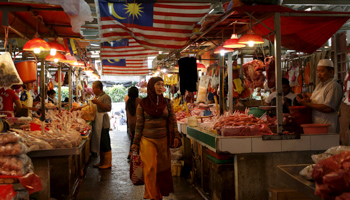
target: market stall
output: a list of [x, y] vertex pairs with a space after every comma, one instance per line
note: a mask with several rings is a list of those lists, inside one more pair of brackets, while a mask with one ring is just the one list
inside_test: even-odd
[[[287, 117], [282, 112], [282, 70], [281, 45], [297, 50], [311, 53], [317, 49], [317, 45], [322, 45], [325, 40], [318, 37], [313, 47], [302, 45], [297, 47], [298, 42], [300, 43], [306, 38], [298, 37], [298, 41], [291, 42], [292, 38], [287, 38], [285, 20], [296, 20], [301, 18], [287, 18], [287, 16], [303, 16], [307, 19], [320, 17], [328, 23], [335, 19], [331, 17], [339, 17], [339, 24], [332, 27], [334, 31], [325, 37], [329, 38], [349, 17], [349, 13], [296, 13], [291, 10], [272, 6], [246, 7], [234, 8], [218, 19], [200, 36], [193, 40], [194, 43], [221, 23], [227, 24], [231, 21], [224, 23], [229, 16], [236, 16], [235, 20], [239, 21], [239, 12], [243, 13], [256, 20], [256, 32], [263, 36], [267, 36], [274, 44], [274, 56], [266, 58], [264, 62], [257, 60], [245, 63], [241, 62], [239, 67], [244, 72], [244, 79], [234, 82], [235, 76], [241, 76], [240, 72], [228, 74], [228, 98], [226, 103], [224, 96], [224, 81], [225, 55], [219, 56], [219, 68], [215, 71], [219, 78], [219, 105], [217, 110], [222, 116], [218, 117], [214, 115], [211, 120], [203, 120], [203, 114], [191, 113], [196, 109], [196, 105], [191, 107], [187, 113], [188, 104], [183, 106], [177, 114], [179, 131], [183, 133], [184, 155], [184, 175], [190, 175], [193, 181], [212, 199], [268, 199], [268, 187], [288, 187], [287, 181], [279, 177], [278, 165], [291, 165], [312, 163], [311, 155], [319, 153], [333, 146], [339, 145], [339, 135], [335, 133], [319, 132], [315, 135], [303, 134], [302, 124], [311, 123], [311, 115], [307, 115], [306, 112], [299, 112], [301, 108], [295, 107], [291, 115]], [[261, 106], [266, 108], [263, 103], [251, 106], [243, 105], [241, 111], [245, 112], [244, 116], [235, 108], [233, 101], [238, 98], [244, 99], [240, 96], [245, 89], [253, 90], [257, 87], [263, 87], [266, 78], [269, 88], [275, 87], [277, 105], [271, 109], [276, 109], [276, 118], [272, 119], [265, 116], [259, 119], [253, 118], [248, 122], [244, 118], [250, 118], [252, 114], [256, 116], [251, 107]], [[305, 72], [309, 73], [306, 78], [300, 74], [301, 81], [309, 81], [311, 76], [315, 82], [315, 68], [310, 72], [310, 63], [297, 56], [294, 62], [303, 62], [295, 71], [299, 73]], [[232, 65], [232, 53], [228, 53], [228, 71], [237, 71], [237, 63]], [[294, 88], [294, 93], [301, 93], [303, 82]], [[336, 52], [331, 55], [326, 52], [320, 58], [336, 56]], [[191, 125], [189, 116], [197, 117], [196, 122]], [[261, 10], [268, 11], [263, 15], [257, 15]], [[315, 67], [318, 61], [312, 60], [311, 65]], [[243, 32], [242, 28], [236, 32]], [[232, 112], [225, 113], [226, 109]], [[229, 105], [225, 110], [225, 104]], [[318, 199], [312, 194], [312, 198]], [[250, 110], [245, 109], [250, 106]], [[233, 91], [233, 95], [229, 93]]]
[[[21, 166], [31, 165], [28, 171], [20, 170], [13, 160], [9, 163], [5, 162], [6, 166], [1, 164], [3, 169], [17, 169], [9, 174], [5, 170], [1, 171], [1, 183], [13, 183], [13, 188], [17, 191], [24, 189], [17, 186], [19, 181], [28, 174], [35, 173], [42, 188], [34, 190], [30, 189], [31, 185], [23, 185], [28, 190], [27, 197], [17, 195], [15, 199], [29, 199], [28, 193], [37, 199], [47, 200], [51, 198], [60, 199], [72, 198], [79, 182], [84, 176], [90, 157], [90, 148], [91, 128], [90, 123], [92, 110], [89, 106], [83, 111], [69, 112], [75, 104], [80, 105], [78, 96], [82, 95], [85, 88], [83, 82], [85, 82], [89, 66], [87, 65], [88, 59], [82, 48], [78, 46], [75, 47], [73, 38], [82, 38], [81, 34], [71, 30], [73, 25], [76, 29], [76, 24], [71, 25], [71, 20], [60, 5], [17, 3], [3, 3], [1, 6], [3, 26], [7, 32], [4, 37], [6, 53], [0, 57], [8, 56], [7, 60], [1, 59], [1, 81], [0, 86], [4, 91], [1, 97], [17, 92], [21, 98], [8, 99], [9, 106], [5, 110], [1, 101], [0, 137], [9, 138], [13, 135], [20, 140], [18, 144], [13, 141], [2, 144], [4, 150], [12, 145], [15, 153], [16, 149], [30, 158], [28, 162], [22, 161]], [[69, 97], [67, 110], [62, 109], [62, 84], [69, 86], [68, 93]], [[12, 44], [6, 44], [11, 38], [16, 38], [18, 46], [14, 49]], [[54, 85], [57, 85], [58, 95], [57, 106], [55, 98]], [[76, 103], [73, 105], [73, 82], [75, 86]], [[60, 22], [57, 26], [57, 20], [52, 20], [53, 13]], [[5, 152], [4, 156], [18, 156], [17, 154], [9, 154]], [[21, 92], [19, 88], [23, 83], [26, 87]], [[74, 54], [79, 54], [81, 61], [77, 60]], [[16, 177], [2, 177], [5, 175], [10, 175]], [[32, 101], [41, 102], [36, 105]], [[23, 105], [25, 110], [19, 110]], [[29, 40], [33, 35], [35, 39]], [[74, 46], [75, 53], [71, 47]], [[31, 96], [36, 95], [37, 99]], [[62, 73], [66, 71], [66, 76]], [[1, 160], [6, 161], [6, 157]], [[11, 106], [15, 103], [16, 107]], [[53, 78], [54, 74], [58, 76]]]

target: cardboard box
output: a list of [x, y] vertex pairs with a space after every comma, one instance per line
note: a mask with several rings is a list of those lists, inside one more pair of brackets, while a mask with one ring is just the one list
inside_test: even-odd
[[268, 190], [269, 195], [268, 199], [271, 200], [311, 200], [311, 198], [309, 198], [305, 195], [301, 193], [296, 190], [289, 188], [269, 188]]

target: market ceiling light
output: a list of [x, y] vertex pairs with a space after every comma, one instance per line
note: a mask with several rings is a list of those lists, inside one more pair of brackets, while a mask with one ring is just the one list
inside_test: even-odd
[[237, 34], [232, 34], [230, 39], [229, 39], [224, 42], [223, 47], [228, 48], [242, 48], [246, 46], [246, 44], [242, 44], [238, 43], [238, 39], [239, 41]]
[[51, 49], [50, 51], [50, 55], [55, 55], [56, 53], [56, 51], [66, 52], [66, 50], [63, 45], [58, 43], [55, 41], [51, 42], [48, 43]]
[[66, 61], [67, 60], [65, 56], [62, 54], [58, 52], [54, 55], [49, 54], [45, 59], [45, 61], [58, 62]]
[[228, 52], [232, 52], [235, 50], [231, 48], [226, 48], [221, 45], [219, 46], [217, 46], [214, 50], [214, 54], [222, 54], [220, 55], [227, 53]]
[[246, 35], [244, 35], [239, 38], [238, 43], [243, 44], [249, 44], [247, 45], [251, 47], [254, 46], [254, 44], [262, 44], [264, 43], [264, 39], [260, 36], [256, 34], [255, 33], [253, 30], [249, 30]]
[[262, 44], [264, 43], [264, 39], [260, 36], [256, 34], [255, 33], [252, 29], [252, 23], [250, 18], [250, 22], [249, 31], [244, 35], [239, 38], [238, 43], [243, 44], [247, 44], [251, 47], [255, 45], [253, 44]]
[[23, 50], [28, 51], [34, 51], [34, 53], [40, 53], [42, 51], [50, 51], [51, 49], [49, 43], [44, 40], [40, 38], [35, 38], [31, 40], [30, 40], [24, 45]]
[[74, 56], [71, 56], [68, 52], [65, 56], [66, 58], [67, 59], [61, 62], [72, 64], [78, 61], [77, 60]]

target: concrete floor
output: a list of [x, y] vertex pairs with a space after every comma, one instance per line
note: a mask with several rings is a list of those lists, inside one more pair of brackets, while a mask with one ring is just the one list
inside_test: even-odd
[[[106, 170], [100, 170], [92, 167], [92, 164], [96, 163], [98, 159], [94, 157], [92, 159], [87, 170], [86, 175], [78, 190], [76, 200], [101, 200], [99, 199], [108, 200], [143, 200], [144, 186], [134, 186], [129, 178], [129, 164], [127, 158], [130, 143], [130, 139], [125, 131], [112, 131], [110, 132], [112, 147], [112, 153], [113, 157], [112, 162], [112, 169]], [[174, 187], [175, 192], [168, 197], [164, 197], [164, 200], [203, 200], [202, 196], [197, 191], [188, 181], [180, 177], [173, 177]]]

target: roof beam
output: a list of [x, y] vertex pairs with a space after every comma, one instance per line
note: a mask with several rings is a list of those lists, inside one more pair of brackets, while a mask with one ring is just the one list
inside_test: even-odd
[[330, 5], [349, 5], [349, 0], [331, 0], [333, 1], [327, 0], [283, 0], [282, 5], [295, 5], [299, 4], [304, 5], [325, 5], [323, 6]]

